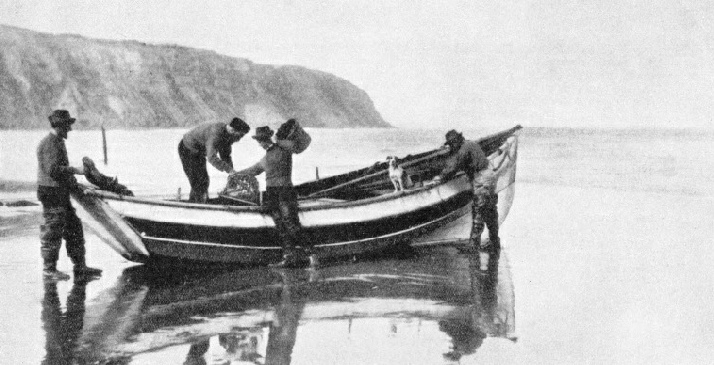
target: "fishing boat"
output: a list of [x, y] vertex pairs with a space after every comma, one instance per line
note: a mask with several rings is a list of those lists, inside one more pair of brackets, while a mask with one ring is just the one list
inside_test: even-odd
[[[433, 177], [439, 174], [450, 152], [445, 146], [422, 153], [400, 157], [400, 165], [411, 183], [404, 190], [395, 190], [389, 177], [389, 168], [385, 161], [357, 170], [308, 182], [295, 186], [299, 199], [299, 217], [304, 229], [305, 239], [319, 259], [328, 259], [373, 253], [410, 242], [430, 242], [430, 235], [470, 215], [471, 183], [463, 172], [449, 181], [433, 182]], [[83, 194], [73, 193], [79, 213], [100, 238], [128, 260], [145, 263], [196, 263], [203, 262], [248, 265], [262, 265], [280, 260], [282, 252], [273, 219], [257, 205], [243, 200], [215, 199], [200, 204], [176, 199], [158, 199], [125, 195], [103, 190], [89, 190]], [[496, 175], [499, 198], [499, 221], [505, 220], [513, 200], [519, 126], [479, 139], [479, 143], [488, 157]], [[436, 241], [449, 238], [439, 237]]]

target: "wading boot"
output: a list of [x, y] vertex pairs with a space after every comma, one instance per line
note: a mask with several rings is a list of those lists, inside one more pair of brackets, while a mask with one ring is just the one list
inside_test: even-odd
[[307, 263], [306, 265], [309, 269], [313, 270], [318, 268], [320, 263], [319, 262], [318, 256], [314, 253], [310, 247], [303, 249], [302, 251], [304, 259]]
[[500, 245], [500, 238], [496, 237], [497, 238], [489, 238], [486, 242], [481, 244], [481, 250], [488, 251], [493, 251], [500, 250], [501, 246]]
[[310, 262], [305, 252], [300, 248], [292, 248], [286, 249], [286, 253], [283, 255], [283, 259], [279, 262], [274, 264], [269, 264], [269, 267], [274, 268], [303, 268], [309, 266]]
[[76, 276], [100, 276], [102, 272], [102, 270], [84, 265], [75, 265], [74, 270], [75, 277]]
[[290, 252], [283, 255], [282, 261], [275, 263], [267, 265], [272, 268], [292, 268], [297, 267], [298, 261], [295, 254], [292, 252]]
[[69, 275], [63, 272], [56, 269], [56, 264], [52, 264], [46, 263], [43, 269], [43, 277], [48, 280], [55, 281], [62, 281], [70, 279]]
[[312, 253], [308, 255], [309, 261], [309, 268], [312, 269], [317, 269], [319, 266], [319, 260], [316, 254]]
[[43, 275], [44, 279], [52, 281], [62, 281], [70, 279], [69, 275], [61, 271], [57, 270], [56, 265], [57, 260], [53, 254], [47, 250], [42, 250], [43, 262]]
[[61, 271], [54, 269], [56, 270], [49, 270], [45, 269], [44, 271], [43, 269], [43, 277], [48, 280], [57, 281], [62, 281], [70, 279], [69, 275]]

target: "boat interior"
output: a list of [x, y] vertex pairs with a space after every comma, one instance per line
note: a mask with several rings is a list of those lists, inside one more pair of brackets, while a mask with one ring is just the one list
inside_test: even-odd
[[[441, 172], [450, 152], [447, 148], [443, 147], [437, 149], [417, 154], [406, 156], [398, 159], [400, 168], [404, 171], [403, 177], [404, 187], [400, 192], [396, 189], [390, 177], [390, 166], [388, 161], [381, 161], [365, 168], [300, 184], [295, 186], [301, 206], [306, 206], [355, 201], [388, 195], [392, 195], [427, 188], [432, 185], [431, 180]], [[500, 150], [501, 146], [521, 127], [517, 126], [508, 130], [479, 139], [479, 143], [486, 154], [490, 156]], [[208, 204], [238, 206], [260, 205], [260, 197], [239, 197], [229, 194], [219, 194], [219, 196], [209, 199]]]

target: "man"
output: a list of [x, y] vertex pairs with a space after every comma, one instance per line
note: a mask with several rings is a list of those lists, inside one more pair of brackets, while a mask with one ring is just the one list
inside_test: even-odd
[[206, 165], [206, 160], [217, 169], [230, 174], [234, 172], [231, 155], [232, 144], [238, 141], [249, 132], [250, 128], [241, 118], [233, 118], [230, 124], [219, 122], [204, 123], [192, 129], [185, 134], [179, 144], [178, 149], [184, 171], [189, 181], [191, 189], [188, 201], [205, 203], [208, 198], [209, 178]]
[[451, 154], [447, 160], [446, 166], [435, 180], [450, 179], [459, 171], [463, 170], [471, 180], [473, 192], [472, 217], [472, 229], [470, 237], [471, 244], [477, 247], [481, 247], [481, 235], [484, 229], [484, 225], [488, 227], [489, 233], [489, 241], [484, 247], [492, 244], [494, 248], [500, 248], [500, 241], [498, 233], [498, 212], [497, 208], [498, 196], [495, 190], [495, 175], [490, 167], [487, 157], [476, 141], [466, 141], [462, 134], [454, 130], [449, 130], [446, 135], [446, 146], [450, 148]]
[[253, 138], [266, 150], [266, 154], [259, 162], [252, 166], [235, 173], [241, 175], [257, 175], [266, 172], [266, 190], [263, 201], [263, 208], [273, 217], [283, 249], [283, 261], [269, 266], [281, 268], [306, 266], [308, 262], [308, 253], [303, 248], [298, 246], [302, 241], [302, 229], [298, 215], [297, 195], [292, 185], [292, 166], [293, 142], [281, 137], [286, 137], [291, 133], [283, 133], [284, 127], [280, 129], [280, 137], [277, 142], [272, 142], [273, 130], [266, 126], [257, 128]]
[[76, 215], [75, 210], [70, 201], [70, 191], [79, 189], [74, 175], [84, 175], [83, 170], [69, 165], [65, 142], [72, 125], [75, 121], [66, 110], [55, 110], [49, 117], [49, 121], [52, 128], [50, 132], [40, 143], [37, 148], [38, 166], [38, 198], [42, 205], [45, 224], [41, 225], [41, 253], [44, 263], [43, 274], [45, 278], [53, 280], [68, 280], [70, 276], [56, 269], [58, 257], [63, 237], [66, 242], [67, 253], [74, 265], [74, 272], [76, 276], [89, 276], [101, 274], [101, 270], [86, 266], [83, 230], [82, 222]]

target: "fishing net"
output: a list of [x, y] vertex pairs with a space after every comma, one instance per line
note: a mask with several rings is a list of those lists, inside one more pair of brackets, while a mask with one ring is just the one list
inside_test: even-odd
[[225, 188], [219, 192], [218, 196], [228, 199], [253, 205], [260, 205], [260, 187], [257, 179], [255, 176], [234, 174], [229, 176]]

